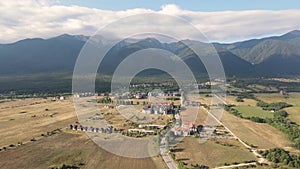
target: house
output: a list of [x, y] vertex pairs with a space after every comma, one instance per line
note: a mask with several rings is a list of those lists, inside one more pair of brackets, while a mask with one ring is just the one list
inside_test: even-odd
[[61, 97], [60, 95], [59, 100], [66, 100], [66, 97], [62, 96]]
[[73, 97], [76, 98], [80, 98], [80, 95], [78, 94], [74, 94]]
[[191, 122], [182, 122], [182, 125], [181, 126], [176, 128], [173, 130], [174, 134], [174, 135], [181, 136], [185, 136], [192, 135], [197, 132], [197, 128], [198, 128], [195, 123]]

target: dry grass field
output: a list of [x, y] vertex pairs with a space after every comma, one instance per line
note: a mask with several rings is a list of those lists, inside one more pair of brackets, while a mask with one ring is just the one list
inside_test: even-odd
[[[84, 132], [74, 131], [65, 128], [70, 124], [74, 124], [77, 120], [71, 100], [59, 101], [52, 101], [49, 99], [26, 99], [22, 100], [9, 101], [0, 103], [0, 150], [0, 168], [6, 169], [37, 168], [35, 169], [54, 167], [59, 167], [63, 164], [70, 165], [75, 165], [81, 168], [96, 168], [115, 169], [119, 168], [130, 169], [141, 169], [166, 168], [166, 167], [160, 156], [156, 157], [141, 159], [133, 159], [117, 156], [105, 151], [97, 146]], [[42, 134], [47, 135], [47, 133], [59, 128], [61, 130], [55, 134], [50, 136], [41, 136]], [[37, 141], [30, 141], [33, 137]], [[22, 142], [22, 145], [17, 145], [18, 142]], [[3, 150], [3, 146], [8, 149]], [[13, 146], [9, 148], [9, 144]]]
[[226, 102], [229, 104], [239, 106], [248, 106], [248, 105], [252, 106], [256, 106], [256, 101], [251, 99], [244, 99], [243, 98], [244, 102], [237, 102], [236, 100], [236, 96], [227, 96], [226, 98]]
[[[209, 166], [209, 167], [224, 166], [225, 163], [230, 164], [236, 162], [240, 163], [252, 160], [256, 160], [256, 157], [248, 150], [241, 145], [238, 141], [234, 140], [216, 139], [218, 140], [208, 140], [204, 143], [199, 144], [198, 139], [190, 137], [186, 137], [185, 139], [174, 148], [175, 156], [176, 154], [176, 159], [189, 164], [199, 164]], [[188, 165], [189, 168], [194, 168], [190, 165]]]
[[43, 168], [56, 167], [62, 166], [62, 164], [70, 165], [74, 165], [78, 166], [82, 168], [96, 168], [115, 169], [119, 168], [126, 169], [138, 169], [143, 168], [147, 169], [160, 168], [164, 168], [164, 164], [159, 157], [154, 160], [150, 158], [140, 159], [134, 159], [126, 158], [114, 155], [105, 151], [100, 148], [84, 134], [74, 131], [70, 132], [65, 132], [46, 138], [30, 143], [23, 145], [14, 149], [11, 149], [0, 153], [0, 164], [1, 168], [6, 169], [19, 168], [17, 169], [26, 168], [39, 169]]
[[[256, 101], [251, 99], [244, 99], [243, 98], [244, 102], [238, 102], [234, 99], [236, 99], [236, 96], [233, 96], [227, 95], [226, 98], [227, 105], [228, 104], [239, 106], [248, 106], [248, 105], [252, 106], [256, 106]], [[200, 101], [202, 104], [211, 105], [212, 103], [211, 104], [212, 97], [205, 97], [205, 95], [201, 95], [200, 100]]]
[[[267, 124], [256, 123], [249, 120], [242, 119], [233, 115], [229, 114], [228, 112], [224, 112], [221, 120], [230, 130], [244, 141], [250, 145], [258, 146], [259, 149], [267, 149], [277, 147], [285, 148], [287, 150], [298, 153], [299, 151], [291, 147], [292, 144], [283, 133], [271, 126]], [[288, 119], [289, 117], [293, 121], [300, 123], [300, 93], [290, 93], [288, 99], [279, 94], [255, 94], [256, 97], [260, 99], [269, 103], [274, 102], [286, 102], [294, 105], [292, 107], [284, 109], [289, 113]], [[241, 107], [253, 107], [259, 109], [256, 105], [257, 101], [250, 99], [244, 99], [243, 98], [244, 102], [237, 102], [235, 96], [227, 96], [226, 101], [228, 104], [232, 104]], [[201, 96], [201, 102], [207, 104], [211, 102], [211, 97], [205, 97]]]
[[278, 147], [284, 148], [288, 150], [294, 150], [291, 146], [292, 143], [288, 140], [284, 134], [271, 126], [267, 124], [257, 123], [237, 117], [226, 112], [225, 111], [221, 120], [234, 134], [245, 142], [250, 145], [251, 144], [258, 147], [260, 149], [266, 149]]
[[33, 138], [38, 137], [42, 134], [52, 131], [58, 128], [64, 128], [68, 126], [68, 124], [74, 123], [77, 120], [72, 103], [68, 100], [62, 101], [57, 101], [53, 102], [48, 99], [26, 99], [24, 100], [20, 100], [5, 102], [0, 104], [0, 134], [1, 138], [0, 147], [6, 146], [12, 144], [17, 144], [17, 142], [24, 142], [28, 141]]
[[[51, 99], [32, 99], [28, 99], [9, 101], [2, 101], [0, 104], [0, 168], [41, 168], [58, 167], [63, 164], [79, 166], [81, 168], [103, 168], [107, 169], [111, 168], [138, 169], [167, 168], [160, 156], [143, 159], [132, 159], [117, 156], [107, 152], [100, 148], [83, 132], [73, 131], [66, 129], [67, 125], [77, 123], [77, 117], [74, 111], [74, 107], [70, 99], [62, 101], [51, 101]], [[244, 161], [255, 160], [253, 154], [243, 147], [235, 140], [209, 140], [203, 144], [199, 144], [197, 139], [193, 138], [185, 138], [182, 142], [175, 147], [177, 149], [176, 154], [177, 159], [190, 164], [203, 164], [212, 167], [221, 166], [225, 163], [243, 162]], [[240, 138], [248, 144], [256, 146], [260, 149], [266, 149], [276, 147], [280, 147], [295, 153], [300, 153], [291, 147], [291, 142], [286, 138], [284, 134], [269, 125], [257, 123], [236, 117], [224, 111], [221, 121]], [[258, 94], [255, 96], [267, 102], [277, 102], [282, 101], [295, 105], [292, 107], [285, 109], [289, 114], [289, 118], [296, 122], [300, 123], [300, 93], [292, 93], [286, 98], [278, 94]], [[100, 111], [103, 112], [106, 120], [111, 122], [114, 127], [127, 129], [130, 125], [124, 126], [123, 124], [128, 123], [122, 115], [117, 115], [116, 110], [102, 107], [106, 104], [100, 104]], [[202, 109], [197, 110], [189, 109], [193, 112], [182, 112], [182, 119], [194, 119], [197, 111], [196, 124], [204, 124], [208, 113]], [[236, 102], [234, 96], [228, 96], [226, 102], [239, 106], [256, 106], [256, 101], [250, 99], [244, 99], [244, 102]], [[199, 101], [209, 105], [211, 97], [203, 97]], [[57, 129], [62, 129], [54, 135], [48, 136], [40, 136]], [[163, 124], [170, 117], [158, 118], [155, 122]], [[16, 145], [21, 141], [24, 145]], [[138, 110], [142, 105], [136, 105]], [[33, 137], [37, 141], [30, 141]], [[4, 146], [8, 150], [3, 150]], [[225, 146], [229, 144], [233, 146]]]

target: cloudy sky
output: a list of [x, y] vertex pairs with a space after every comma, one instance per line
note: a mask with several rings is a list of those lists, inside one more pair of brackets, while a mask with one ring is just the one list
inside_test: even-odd
[[76, 34], [91, 35], [106, 25], [116, 21], [121, 18], [137, 14], [148, 13], [156, 13], [172, 15], [182, 18], [189, 22], [206, 35], [210, 41], [226, 42], [230, 42], [273, 35], [279, 35], [296, 29], [300, 29], [300, 4], [299, 0], [263, 0], [265, 1], [257, 0], [246, 1], [240, 0], [191, 0], [187, 1], [179, 0], [109, 0], [111, 1], [103, 0], [13, 0], [11, 1], [0, 1], [0, 43], [8, 43], [27, 38], [34, 38], [36, 37], [47, 38], [60, 35], [65, 33], [70, 34]]

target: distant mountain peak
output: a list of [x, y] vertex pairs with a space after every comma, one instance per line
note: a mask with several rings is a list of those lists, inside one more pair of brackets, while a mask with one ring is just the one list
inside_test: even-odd
[[81, 41], [85, 41], [84, 42], [88, 40], [89, 38], [89, 36], [81, 35], [73, 35], [67, 34], [64, 34], [60, 35], [49, 39], [76, 39]]
[[300, 30], [295, 30], [293, 31], [286, 33], [292, 35], [296, 36], [300, 36]]
[[279, 40], [289, 40], [293, 39], [298, 38], [300, 37], [300, 30], [296, 30], [289, 32], [283, 35], [278, 37]]

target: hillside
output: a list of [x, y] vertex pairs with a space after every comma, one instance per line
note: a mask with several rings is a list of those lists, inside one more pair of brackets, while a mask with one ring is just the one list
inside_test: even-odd
[[295, 30], [285, 34], [281, 36], [270, 37], [261, 39], [256, 39], [240, 42], [229, 44], [222, 44], [216, 43], [215, 46], [224, 48], [230, 51], [240, 57], [251, 63], [256, 64], [258, 64], [268, 59], [273, 56], [277, 56], [279, 55], [283, 57], [284, 58], [289, 59], [290, 56], [293, 56], [300, 55], [300, 32], [299, 30]]
[[[71, 85], [71, 78], [75, 63], [81, 49], [89, 37], [79, 35], [69, 35], [66, 34], [48, 39], [42, 39], [38, 38], [32, 39], [26, 39], [10, 44], [0, 44], [0, 57], [1, 91], [20, 90], [28, 90], [31, 88], [37, 88], [49, 91], [70, 91]], [[300, 70], [299, 66], [300, 60], [300, 31], [293, 31], [281, 36], [271, 37], [260, 39], [256, 39], [229, 44], [214, 43], [224, 68], [226, 76], [248, 77], [252, 76], [289, 76], [300, 75]], [[205, 67], [198, 57], [181, 41], [178, 42], [164, 43], [152, 38], [145, 38], [147, 39], [133, 40], [127, 39], [114, 46], [107, 54], [100, 66], [99, 71], [102, 75], [111, 76], [119, 64], [128, 56], [133, 53], [142, 49], [155, 48], [167, 50], [179, 56], [191, 69], [197, 77], [208, 76]], [[214, 52], [210, 49], [210, 44], [207, 44], [195, 41], [185, 40], [193, 45], [200, 43], [203, 47], [203, 57], [207, 57]], [[150, 75], [154, 76], [163, 74], [161, 71], [149, 70], [142, 75]], [[99, 37], [101, 41], [100, 45], [108, 45], [110, 41]]]

